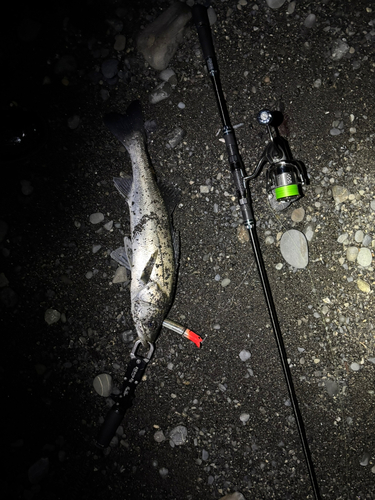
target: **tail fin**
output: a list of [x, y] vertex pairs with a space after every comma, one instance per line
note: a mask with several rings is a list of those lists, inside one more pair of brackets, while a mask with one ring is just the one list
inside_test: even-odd
[[131, 103], [127, 109], [126, 114], [122, 114], [114, 112], [106, 114], [103, 118], [103, 121], [105, 125], [124, 146], [128, 149], [130, 145], [130, 143], [136, 132], [141, 132], [144, 136], [144, 131], [142, 111], [140, 101], [136, 100]]

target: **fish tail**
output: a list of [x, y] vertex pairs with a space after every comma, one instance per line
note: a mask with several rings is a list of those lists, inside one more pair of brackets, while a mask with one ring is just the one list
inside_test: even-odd
[[135, 134], [140, 133], [144, 136], [144, 128], [142, 110], [141, 104], [139, 100], [136, 100], [131, 103], [127, 109], [126, 113], [124, 114], [113, 112], [106, 114], [103, 118], [104, 124], [125, 147], [128, 151], [134, 138]]

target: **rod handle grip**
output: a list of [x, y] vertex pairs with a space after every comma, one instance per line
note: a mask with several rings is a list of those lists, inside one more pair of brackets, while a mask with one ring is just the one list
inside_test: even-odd
[[202, 49], [205, 60], [215, 58], [215, 52], [212, 37], [210, 25], [208, 17], [207, 8], [200, 4], [195, 4], [192, 8], [192, 14], [193, 18], [198, 34], [199, 39]]
[[106, 416], [104, 421], [99, 431], [95, 444], [100, 448], [104, 448], [108, 447], [111, 441], [124, 417], [124, 412], [119, 409], [115, 404], [109, 411]]

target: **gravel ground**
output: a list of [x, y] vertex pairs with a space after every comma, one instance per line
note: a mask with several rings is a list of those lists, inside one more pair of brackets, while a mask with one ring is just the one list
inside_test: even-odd
[[[8, 499], [215, 499], [239, 489], [246, 499], [312, 499], [310, 483], [250, 243], [241, 241], [241, 223], [224, 148], [218, 133], [221, 125], [194, 26], [189, 29], [169, 65], [176, 72], [177, 84], [167, 99], [151, 105], [149, 97], [160, 82], [159, 72], [149, 67], [135, 45], [138, 33], [171, 4], [161, 0], [128, 3], [91, 1], [80, 4], [64, 1], [50, 9], [17, 2], [2, 32], [2, 108], [11, 100], [42, 117], [47, 125], [45, 145], [35, 154], [2, 167], [0, 227], [3, 412], [6, 416], [4, 456]], [[267, 203], [264, 174], [251, 184], [259, 237], [323, 499], [375, 499], [374, 272], [371, 261], [375, 242], [374, 93], [375, 11], [371, 2], [328, 0], [287, 2], [275, 11], [263, 1], [219, 0], [211, 2], [218, 19], [212, 27], [224, 91], [233, 124], [244, 124], [235, 131], [247, 170], [252, 171], [267, 142], [266, 130], [256, 123], [256, 113], [264, 107], [281, 110], [286, 118], [280, 130], [288, 140], [295, 157], [305, 162], [310, 180], [302, 199], [281, 213], [274, 212]], [[134, 341], [128, 284], [112, 282], [118, 265], [109, 257], [130, 229], [127, 208], [112, 184], [112, 177], [131, 170], [130, 159], [102, 124], [102, 114], [114, 110], [124, 112], [133, 99], [140, 99], [150, 128], [148, 150], [159, 179], [178, 186], [182, 195], [173, 220], [180, 234], [181, 255], [176, 296], [169, 316], [204, 337], [202, 349], [164, 328], [134, 402], [110, 447], [103, 452], [93, 445], [101, 420], [110, 406], [110, 399], [97, 395], [92, 380], [102, 372], [111, 375], [115, 390], [120, 386]], [[301, 270], [287, 265], [280, 252], [280, 236], [289, 229], [309, 232], [309, 264]], [[106, 80], [101, 73], [102, 62], [118, 58], [120, 74]], [[177, 126], [187, 134], [175, 148], [168, 147], [168, 137]], [[59, 321], [49, 325], [44, 318], [48, 309], [58, 311]], [[125, 49], [113, 49], [117, 34], [126, 35]], [[172, 439], [178, 425], [188, 432], [182, 440]], [[92, 224], [91, 214], [103, 213], [102, 222]]]

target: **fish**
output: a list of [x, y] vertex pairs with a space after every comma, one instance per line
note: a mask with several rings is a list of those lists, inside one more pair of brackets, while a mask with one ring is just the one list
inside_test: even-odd
[[171, 216], [177, 200], [171, 196], [168, 205], [162, 195], [148, 154], [141, 105], [139, 101], [133, 101], [124, 114], [112, 112], [103, 117], [104, 124], [125, 147], [130, 157], [132, 166], [132, 177], [118, 177], [113, 179], [114, 185], [127, 202], [130, 215], [130, 238], [124, 237], [124, 245], [111, 254], [113, 258], [130, 270], [131, 274], [130, 286], [131, 312], [135, 328], [138, 336], [144, 346], [155, 341], [172, 304], [176, 283], [179, 250], [178, 235], [173, 229]]

